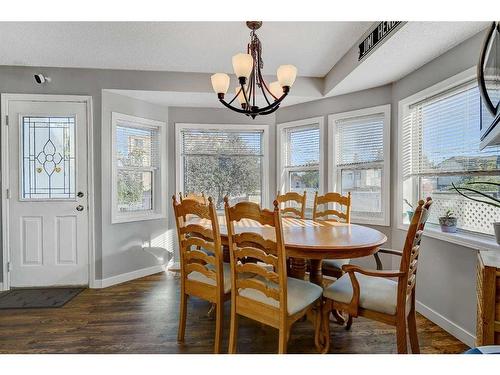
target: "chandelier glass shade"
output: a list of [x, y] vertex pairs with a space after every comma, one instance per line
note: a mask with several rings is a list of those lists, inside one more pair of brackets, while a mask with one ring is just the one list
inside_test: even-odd
[[[252, 30], [250, 34], [250, 42], [247, 46], [247, 53], [239, 53], [232, 57], [232, 61], [233, 69], [237, 79], [238, 83], [235, 90], [235, 94], [230, 101], [226, 101], [225, 97], [229, 89], [230, 83], [230, 76], [224, 73], [216, 73], [211, 76], [212, 87], [217, 95], [220, 102], [228, 108], [236, 112], [241, 113], [254, 118], [258, 115], [263, 115], [270, 114], [276, 111], [285, 97], [287, 96], [297, 76], [297, 68], [292, 65], [281, 65], [277, 70], [277, 81], [268, 84], [264, 81], [262, 73], [263, 64], [262, 55], [262, 45], [255, 31], [262, 26], [262, 22], [258, 21], [249, 21], [245, 24]], [[259, 107], [256, 100], [257, 95], [261, 95], [265, 101], [263, 106]]]

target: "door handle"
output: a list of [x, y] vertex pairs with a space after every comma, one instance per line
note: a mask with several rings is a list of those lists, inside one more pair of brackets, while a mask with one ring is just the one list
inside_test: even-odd
[[81, 198], [84, 197], [84, 193], [82, 192], [78, 192], [77, 195], [77, 197]]
[[81, 205], [78, 205], [76, 208], [77, 211], [83, 211], [84, 209], [85, 208]]

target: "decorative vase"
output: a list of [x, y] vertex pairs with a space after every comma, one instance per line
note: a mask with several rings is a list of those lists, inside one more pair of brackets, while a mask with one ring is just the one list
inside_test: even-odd
[[448, 217], [444, 216], [439, 218], [439, 222], [442, 232], [449, 233], [456, 233], [457, 229], [456, 224], [457, 226], [457, 218], [455, 217]]

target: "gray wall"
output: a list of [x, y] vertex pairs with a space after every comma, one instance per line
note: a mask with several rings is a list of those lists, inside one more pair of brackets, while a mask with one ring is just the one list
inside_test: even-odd
[[[115, 112], [166, 122], [168, 121], [168, 107], [163, 107], [109, 92], [102, 91], [101, 153], [102, 183], [101, 187], [102, 199], [101, 211], [102, 223], [102, 271], [103, 279], [140, 269], [147, 268], [160, 264], [165, 264], [169, 260], [167, 252], [158, 252], [152, 253], [142, 248], [143, 244], [148, 245], [167, 248], [172, 238], [172, 233], [167, 230], [168, 219], [148, 220], [136, 222], [117, 223], [111, 224], [111, 195], [112, 189], [110, 176], [111, 172], [111, 113]], [[169, 165], [168, 172], [168, 181], [175, 179], [172, 170]]]
[[[83, 95], [92, 96], [93, 106], [94, 138], [94, 164], [95, 236], [96, 279], [101, 280], [118, 274], [140, 269], [151, 264], [151, 256], [134, 250], [127, 253], [126, 263], [122, 262], [116, 251], [123, 246], [128, 249], [138, 246], [143, 240], [156, 234], [155, 224], [145, 226], [149, 229], [134, 240], [125, 234], [132, 228], [136, 228], [134, 233], [140, 233], [141, 224], [135, 223], [110, 225], [109, 210], [105, 207], [109, 199], [109, 186], [101, 186], [102, 166], [105, 160], [101, 160], [101, 150], [107, 150], [106, 145], [101, 144], [101, 136], [109, 141], [109, 112], [121, 107], [123, 113], [152, 115], [164, 120], [168, 120], [169, 128], [168, 134], [169, 154], [169, 196], [174, 193], [175, 181], [173, 123], [179, 122], [249, 124], [258, 123], [274, 124], [274, 116], [253, 120], [222, 109], [188, 108], [171, 108], [172, 117], [168, 119], [168, 110], [163, 107], [112, 96], [112, 93], [104, 93], [107, 109], [105, 114], [101, 109], [104, 89], [130, 89], [159, 91], [198, 92], [211, 92], [209, 74], [116, 70], [60, 68], [9, 66], [0, 66], [0, 93], [54, 94]], [[52, 83], [44, 85], [35, 85], [33, 77], [33, 73], [41, 73], [52, 78]], [[309, 83], [318, 81], [304, 79], [299, 83], [304, 94], [318, 89]], [[275, 147], [271, 147], [270, 173], [275, 176]], [[274, 127], [270, 126], [270, 144], [274, 145]], [[271, 178], [271, 191], [275, 190], [274, 178]], [[3, 281], [2, 268], [0, 267], [0, 280]], [[168, 232], [167, 241], [172, 240]], [[102, 258], [107, 258], [105, 265]], [[167, 212], [171, 217], [171, 209]], [[172, 229], [172, 222], [168, 230]]]
[[[92, 95], [93, 103], [94, 143], [94, 169], [95, 173], [94, 180], [95, 204], [95, 237], [96, 279], [101, 279], [110, 276], [103, 273], [102, 231], [103, 223], [100, 213], [102, 212], [101, 173], [101, 94], [103, 89], [127, 89], [167, 91], [188, 91], [211, 92], [209, 76], [211, 75], [198, 73], [191, 74], [185, 73], [119, 70], [89, 69], [33, 67], [10, 66], [0, 66], [0, 93], [58, 94], [77, 95]], [[43, 85], [35, 85], [33, 77], [33, 73], [41, 73], [52, 78], [52, 83]], [[116, 273], [118, 268], [110, 271]], [[308, 86], [306, 81], [303, 86]], [[115, 241], [120, 242], [119, 237]]]

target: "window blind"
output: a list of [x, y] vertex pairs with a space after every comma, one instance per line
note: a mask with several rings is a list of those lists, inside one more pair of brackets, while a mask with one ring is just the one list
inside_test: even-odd
[[286, 131], [287, 144], [285, 160], [285, 168], [318, 165], [320, 156], [319, 154], [320, 144], [320, 134], [318, 126], [311, 126], [306, 128], [290, 129]]
[[404, 177], [443, 174], [494, 172], [500, 170], [500, 158], [497, 156], [500, 150], [498, 146], [490, 147], [480, 151], [479, 147], [480, 139], [480, 96], [478, 88], [469, 83], [424, 100], [410, 107], [408, 113], [403, 120], [403, 171]]
[[118, 167], [138, 168], [142, 168], [146, 167], [155, 168], [159, 166], [160, 161], [159, 128], [136, 127], [125, 124], [120, 124], [116, 126], [116, 158]]
[[336, 160], [338, 166], [344, 166], [360, 164], [382, 162], [384, 157], [383, 148], [384, 114], [374, 114], [376, 115], [362, 116], [335, 120], [336, 128]]
[[183, 155], [223, 155], [246, 156], [263, 156], [262, 137], [263, 131], [235, 131], [205, 130], [187, 129], [182, 131], [182, 151]]

